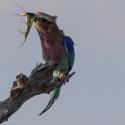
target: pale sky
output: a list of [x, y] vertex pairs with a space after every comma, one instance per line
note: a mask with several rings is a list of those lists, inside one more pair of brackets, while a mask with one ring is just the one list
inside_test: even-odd
[[42, 53], [40, 41], [36, 30], [33, 25], [27, 38], [26, 42], [22, 48], [18, 49], [23, 42], [24, 36], [18, 32], [18, 29], [25, 31], [25, 25], [20, 17], [13, 15], [24, 13], [16, 4], [17, 3], [28, 12], [43, 12], [52, 15], [58, 15], [57, 22], [60, 29], [62, 29], [66, 35], [71, 37], [75, 44], [76, 57], [74, 66], [72, 70], [77, 72], [66, 85], [62, 87], [60, 97], [50, 109], [44, 114], [38, 117], [38, 115], [45, 107], [49, 100], [49, 95], [45, 94], [34, 97], [23, 104], [21, 108], [13, 115], [9, 119], [9, 121], [2, 123], [5, 125], [125, 125], [125, 0], [33, 0], [35, 1], [27, 0], [12, 0], [8, 2], [8, 0], [0, 0], [0, 60], [0, 78], [1, 83], [0, 92], [0, 101], [2, 101], [9, 97], [9, 93], [16, 76], [21, 72], [28, 76], [29, 76], [31, 71], [35, 66], [37, 62], [42, 62]]

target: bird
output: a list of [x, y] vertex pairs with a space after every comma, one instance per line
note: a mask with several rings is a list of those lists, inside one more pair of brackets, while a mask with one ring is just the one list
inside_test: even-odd
[[[73, 66], [75, 58], [74, 42], [73, 41], [70, 37], [65, 35], [63, 31], [64, 30], [60, 30], [56, 22], [57, 16], [52, 16], [42, 12], [32, 13], [28, 12], [25, 14], [30, 16], [35, 19], [34, 20], [33, 24], [34, 24], [40, 38], [42, 50], [42, 56], [45, 63], [57, 63], [59, 64], [53, 72], [53, 77], [56, 78], [60, 78], [62, 81], [64, 84], [67, 78], [68, 77], [66, 77], [71, 70]], [[56, 101], [60, 94], [61, 87], [53, 90], [50, 94], [50, 98], [49, 102], [45, 108], [39, 115], [40, 115], [47, 111], [53, 104]]]

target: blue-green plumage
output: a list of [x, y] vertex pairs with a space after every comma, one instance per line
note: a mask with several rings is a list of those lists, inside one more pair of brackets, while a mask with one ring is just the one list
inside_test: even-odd
[[74, 48], [74, 44], [71, 38], [70, 37], [66, 37], [65, 35], [64, 40], [64, 44], [67, 55], [67, 56], [69, 60], [69, 72], [72, 68], [74, 63], [75, 55]]

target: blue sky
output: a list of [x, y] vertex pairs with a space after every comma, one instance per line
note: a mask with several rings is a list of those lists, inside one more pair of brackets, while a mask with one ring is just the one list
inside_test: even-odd
[[125, 50], [125, 0], [67, 0], [37, 0], [33, 1], [27, 0], [11, 0], [9, 3], [8, 0], [1, 0], [0, 5], [0, 14], [1, 18], [0, 23], [0, 71], [1, 84], [0, 91], [0, 101], [5, 100], [9, 96], [9, 92], [16, 75], [22, 72], [29, 77], [31, 71], [35, 66], [37, 62], [42, 62], [42, 54], [39, 37], [34, 26], [32, 28], [23, 47], [18, 49], [23, 42], [23, 35], [18, 32], [18, 29], [25, 30], [25, 24], [21, 23], [22, 19], [14, 14], [20, 14], [24, 12], [15, 4], [17, 3], [29, 12], [44, 12], [51, 15], [58, 15], [57, 22], [60, 29], [62, 29], [66, 35], [71, 37], [75, 44], [76, 57], [74, 66], [72, 71], [76, 71], [76, 73], [70, 81], [66, 85], [62, 87], [60, 97], [48, 112], [39, 117], [38, 115], [44, 108], [48, 102], [50, 96], [45, 94], [34, 97], [23, 104], [23, 105], [15, 114], [10, 117], [8, 122], [2, 123], [5, 125], [42, 125], [42, 124], [49, 125], [49, 124], [54, 125], [56, 124], [63, 125], [124, 125], [125, 123]]

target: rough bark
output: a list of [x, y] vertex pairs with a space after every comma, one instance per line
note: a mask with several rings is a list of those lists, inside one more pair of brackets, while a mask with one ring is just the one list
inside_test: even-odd
[[[62, 82], [59, 78], [53, 79], [52, 73], [53, 75], [53, 71], [57, 66], [59, 64], [55, 64], [55, 63], [53, 64], [37, 64], [36, 68], [34, 68], [31, 72], [30, 76], [28, 77], [20, 73], [20, 75], [16, 76], [16, 81], [13, 82], [13, 85], [10, 92], [10, 97], [8, 97], [5, 101], [1, 102], [0, 103], [0, 124], [4, 122], [4, 121], [8, 121], [8, 118], [18, 110], [24, 102], [36, 95], [38, 95], [44, 93], [48, 94], [54, 89], [62, 86]], [[74, 72], [69, 75], [68, 74], [68, 78], [72, 77], [75, 73], [76, 72]]]

